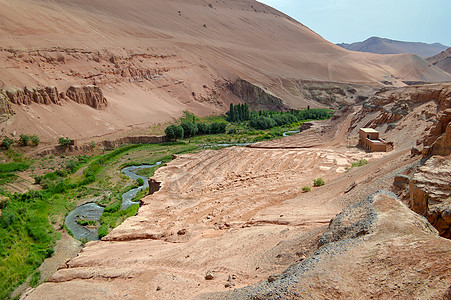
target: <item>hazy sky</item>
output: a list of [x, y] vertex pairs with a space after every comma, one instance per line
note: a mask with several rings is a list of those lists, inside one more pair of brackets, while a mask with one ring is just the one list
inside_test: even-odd
[[275, 8], [296, 19], [333, 43], [362, 41], [372, 36], [376, 36], [405, 41], [414, 41], [430, 43], [438, 42], [451, 47], [451, 0], [257, 0]]

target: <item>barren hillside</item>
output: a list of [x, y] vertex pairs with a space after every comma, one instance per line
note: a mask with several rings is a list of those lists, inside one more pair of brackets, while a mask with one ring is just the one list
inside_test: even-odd
[[451, 48], [449, 48], [434, 56], [430, 57], [429, 56], [426, 60], [436, 66], [444, 70], [449, 73], [451, 73]]
[[336, 45], [352, 51], [367, 52], [381, 54], [395, 54], [410, 53], [415, 54], [421, 57], [427, 57], [435, 55], [442, 51], [446, 50], [447, 46], [437, 43], [430, 44], [419, 42], [408, 42], [393, 40], [385, 38], [375, 37], [371, 37], [364, 41], [347, 44], [348, 43], [341, 43]]
[[[269, 7], [252, 0], [218, 1], [192, 0], [146, 1], [92, 0], [33, 1], [29, 0], [1, 1], [0, 25], [0, 78], [4, 92], [0, 98], [12, 101], [10, 109], [5, 109], [8, 122], [1, 124], [5, 134], [13, 132], [37, 133], [45, 140], [53, 141], [62, 135], [85, 139], [133, 128], [141, 128], [179, 116], [186, 109], [201, 115], [224, 112], [230, 102], [246, 101], [233, 93], [231, 87], [237, 78], [245, 80], [257, 89], [279, 97], [287, 106], [296, 108], [308, 106], [335, 105], [348, 101], [351, 93], [364, 93], [369, 89], [363, 85], [389, 84], [403, 85], [402, 81], [450, 81], [451, 75], [412, 55], [382, 55], [350, 52], [328, 42], [300, 23]], [[76, 85], [94, 85], [99, 86], [103, 94], [93, 99], [92, 93], [68, 93], [68, 87]], [[95, 103], [104, 96], [106, 103], [100, 111]]]

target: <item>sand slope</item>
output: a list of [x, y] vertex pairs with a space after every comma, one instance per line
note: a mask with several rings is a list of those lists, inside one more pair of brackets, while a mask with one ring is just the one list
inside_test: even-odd
[[[41, 86], [54, 85], [61, 91], [74, 84], [98, 84], [113, 105], [99, 115], [98, 125], [93, 127], [94, 121], [87, 117], [79, 121], [66, 120], [74, 130], [67, 130], [54, 125], [61, 121], [43, 114], [37, 116], [52, 124], [52, 130], [40, 130], [44, 138], [51, 139], [56, 135], [68, 135], [86, 138], [126, 129], [129, 124], [147, 125], [179, 116], [185, 108], [201, 115], [226, 111], [229, 103], [241, 101], [230, 93], [227, 87], [229, 83], [240, 77], [279, 96], [291, 107], [317, 106], [314, 100], [306, 98], [299, 86], [298, 81], [330, 81], [375, 84], [382, 81], [398, 85], [405, 81], [451, 81], [451, 75], [431, 65], [414, 55], [382, 55], [350, 52], [330, 43], [300, 23], [267, 6], [251, 0], [212, 2], [197, 0], [147, 1], [143, 0], [43, 1], [20, 0], [12, 1], [1, 0], [0, 25], [0, 86]], [[7, 127], [25, 132], [36, 126], [25, 108], [13, 106], [14, 111], [20, 111]], [[87, 116], [86, 110], [71, 107], [75, 115]], [[64, 108], [53, 107], [54, 115], [64, 115]], [[90, 128], [95, 128], [95, 133], [88, 132]], [[143, 105], [143, 101], [152, 105]]]

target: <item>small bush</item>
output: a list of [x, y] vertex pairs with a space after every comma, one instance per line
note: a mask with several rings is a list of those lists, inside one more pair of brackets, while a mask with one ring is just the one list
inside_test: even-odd
[[68, 147], [71, 143], [71, 139], [67, 137], [60, 137], [58, 140], [58, 144], [63, 147]]
[[311, 188], [309, 186], [305, 186], [303, 187], [302, 188], [302, 192], [306, 193], [311, 191]]
[[362, 159], [357, 162], [352, 163], [352, 167], [360, 167], [368, 164], [370, 162], [366, 161], [368, 160]]
[[136, 180], [139, 186], [143, 186], [144, 184], [144, 180], [141, 178], [139, 178]]
[[42, 175], [38, 175], [34, 177], [35, 183], [36, 184], [40, 184], [43, 178], [43, 177]]
[[33, 146], [38, 146], [40, 142], [40, 140], [38, 136], [36, 135], [32, 135], [31, 137], [31, 141]]
[[5, 148], [5, 149], [9, 149], [14, 143], [14, 140], [12, 138], [6, 137], [2, 140], [1, 146]]
[[30, 136], [25, 134], [21, 134], [19, 139], [19, 143], [23, 146], [27, 146], [31, 138]]
[[318, 178], [312, 181], [314, 181], [314, 186], [317, 187], [325, 185], [325, 181], [320, 177], [321, 178]]

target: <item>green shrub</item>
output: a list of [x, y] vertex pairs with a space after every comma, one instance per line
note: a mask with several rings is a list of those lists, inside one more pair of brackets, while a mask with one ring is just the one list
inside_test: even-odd
[[14, 140], [13, 139], [8, 137], [4, 137], [4, 139], [2, 141], [1, 146], [5, 148], [5, 149], [9, 149], [14, 143]]
[[41, 175], [36, 175], [38, 176], [34, 176], [35, 184], [40, 184], [43, 178], [43, 176]]
[[360, 167], [368, 164], [369, 163], [368, 161], [364, 159], [361, 159], [357, 162], [352, 163], [352, 167]]
[[71, 139], [67, 137], [60, 137], [58, 140], [58, 144], [63, 147], [68, 147], [71, 143]]
[[35, 146], [39, 145], [40, 141], [39, 137], [36, 135], [32, 135], [31, 138], [32, 145]]
[[144, 184], [144, 180], [141, 178], [139, 178], [136, 180], [138, 184], [138, 186], [143, 186]]
[[21, 134], [19, 138], [19, 143], [24, 146], [27, 146], [31, 138], [30, 136], [25, 134]]
[[314, 186], [317, 187], [325, 185], [325, 181], [320, 177], [321, 178], [318, 178], [312, 181], [314, 181]]
[[307, 193], [305, 192], [310, 192], [311, 190], [312, 189], [308, 186], [304, 186], [303, 188], [302, 186], [302, 192]]

